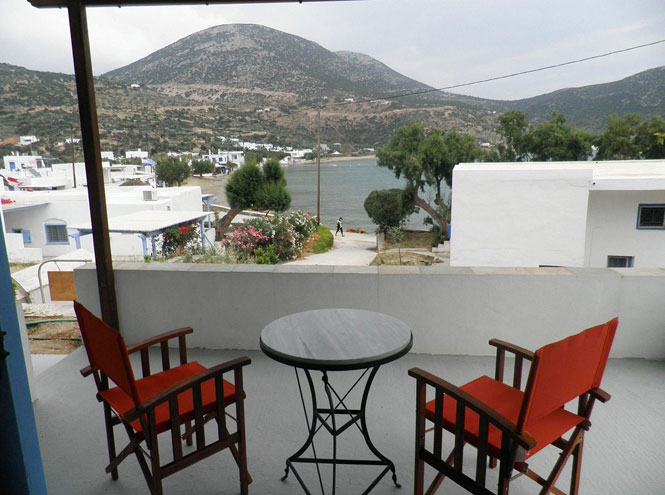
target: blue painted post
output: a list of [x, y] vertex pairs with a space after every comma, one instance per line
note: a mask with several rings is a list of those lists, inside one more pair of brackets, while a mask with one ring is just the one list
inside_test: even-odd
[[147, 244], [145, 235], [141, 234], [140, 233], [140, 237], [142, 242], [142, 247], [144, 259], [147, 255]]
[[204, 252], [205, 250], [205, 238], [204, 225], [203, 220], [200, 220], [199, 222], [201, 237], [201, 247]]
[[155, 257], [157, 252], [156, 247], [156, 240], [154, 235], [151, 235], [152, 254], [153, 259]]
[[0, 492], [21, 495], [47, 495], [46, 487], [37, 433], [21, 339], [20, 330], [16, 310], [16, 303], [12, 286], [4, 234], [4, 226], [0, 222], [0, 329], [5, 332], [4, 347], [9, 353], [6, 359], [0, 359], [0, 435]]

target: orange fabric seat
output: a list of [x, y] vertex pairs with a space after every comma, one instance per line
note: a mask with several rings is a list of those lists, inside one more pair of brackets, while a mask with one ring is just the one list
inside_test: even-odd
[[[518, 424], [524, 396], [523, 392], [510, 386], [486, 376], [482, 376], [460, 387], [460, 388], [499, 413], [514, 424]], [[551, 443], [582, 422], [584, 418], [563, 409], [557, 409], [540, 418], [527, 424], [524, 430], [532, 436], [537, 443], [533, 448], [526, 452], [526, 458], [530, 457]], [[467, 408], [465, 416], [465, 440], [476, 447], [478, 443], [479, 418], [478, 414]], [[455, 433], [456, 401], [448, 395], [444, 401], [442, 425], [449, 431]], [[488, 441], [488, 450], [492, 456], [499, 457], [501, 448], [501, 432], [490, 423]], [[435, 418], [435, 400], [426, 403], [426, 418], [432, 422]]]
[[[202, 365], [194, 361], [135, 381], [140, 402], [147, 400], [162, 391], [188, 378], [206, 370]], [[106, 402], [122, 417], [135, 407], [133, 399], [117, 386], [100, 393], [101, 398]], [[181, 423], [193, 419], [194, 415], [193, 395], [191, 389], [178, 395], [178, 409]], [[212, 412], [216, 406], [216, 398], [214, 380], [210, 379], [202, 384], [201, 391], [203, 414]], [[155, 421], [157, 433], [170, 429], [170, 416], [168, 403], [163, 403], [155, 409]], [[223, 379], [223, 386], [224, 404], [227, 405], [235, 401], [235, 385]], [[142, 429], [140, 420], [136, 420], [131, 423], [132, 428], [139, 433]]]

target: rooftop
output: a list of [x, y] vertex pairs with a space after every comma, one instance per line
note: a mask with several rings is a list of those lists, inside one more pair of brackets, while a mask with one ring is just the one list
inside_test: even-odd
[[[598, 404], [594, 410], [593, 425], [586, 439], [580, 492], [586, 495], [626, 494], [630, 493], [659, 494], [665, 484], [665, 451], [662, 446], [665, 439], [665, 362], [637, 359], [610, 359], [602, 385], [613, 397], [607, 404]], [[34, 406], [48, 491], [50, 495], [145, 494], [149, 493], [137, 462], [129, 457], [119, 468], [120, 479], [114, 482], [103, 470], [107, 462], [102, 407], [96, 400], [93, 379], [83, 379], [77, 371], [88, 363], [81, 348], [36, 378], [37, 399]], [[220, 351], [192, 349], [188, 357], [208, 367], [245, 354], [253, 360], [245, 370], [246, 412], [249, 469], [254, 480], [249, 493], [279, 495], [303, 493], [293, 475], [283, 482], [284, 460], [304, 442], [306, 429], [293, 369], [271, 360], [258, 351]], [[371, 493], [378, 495], [408, 494], [412, 493], [415, 383], [406, 373], [409, 368], [417, 366], [432, 372], [455, 384], [461, 384], [483, 374], [493, 375], [494, 358], [408, 354], [399, 360], [382, 367], [375, 380], [368, 404], [368, 426], [376, 446], [395, 462], [401, 489], [395, 488], [386, 476]], [[166, 479], [164, 483], [165, 494], [234, 494], [238, 492], [237, 472], [231, 455], [224, 451]], [[338, 494], [359, 494], [377, 473], [373, 467], [341, 466], [338, 478]], [[365, 452], [360, 434], [352, 427], [340, 437], [339, 447], [345, 455], [362, 456]], [[511, 484], [511, 495], [536, 494], [537, 484], [523, 477]], [[315, 472], [304, 467], [300, 470], [314, 493], [320, 493]], [[449, 495], [466, 493], [453, 483], [445, 482], [440, 491]], [[331, 373], [331, 382], [353, 380], [354, 372]], [[329, 437], [322, 435], [316, 443], [319, 456], [330, 447]], [[116, 440], [120, 449], [127, 442], [118, 429]], [[532, 467], [537, 470], [542, 458], [535, 457]], [[489, 480], [496, 480], [496, 470], [489, 470]], [[545, 452], [549, 462], [555, 458], [555, 452]], [[323, 469], [324, 480], [330, 480], [329, 471]], [[561, 486], [565, 487], [567, 477], [561, 477]], [[139, 361], [134, 361], [134, 369], [140, 369]], [[468, 465], [474, 465], [470, 455]]]

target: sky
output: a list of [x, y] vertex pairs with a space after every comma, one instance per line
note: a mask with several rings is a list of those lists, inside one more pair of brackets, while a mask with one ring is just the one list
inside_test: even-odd
[[[226, 23], [250, 23], [261, 24], [311, 40], [330, 50], [347, 50], [368, 54], [408, 77], [438, 88], [564, 62], [665, 39], [665, 6], [661, 0], [367, 0], [358, 1], [276, 4], [103, 8], [88, 8], [88, 21], [94, 74], [98, 75], [133, 62], [165, 46], [202, 29]], [[66, 9], [36, 9], [26, 0], [0, 0], [0, 61], [36, 70], [74, 73]], [[665, 65], [665, 42], [658, 45], [584, 63], [499, 81], [461, 88], [455, 92], [491, 99], [518, 99], [550, 92], [558, 89], [614, 81], [647, 69]]]

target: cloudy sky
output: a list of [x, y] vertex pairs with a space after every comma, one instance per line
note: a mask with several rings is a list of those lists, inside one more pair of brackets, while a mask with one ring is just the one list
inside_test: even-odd
[[[343, 2], [236, 6], [96, 8], [88, 10], [94, 72], [100, 74], [135, 61], [162, 47], [201, 29], [225, 23], [257, 23], [310, 39], [331, 50], [350, 50], [370, 55], [405, 75], [435, 87], [442, 87], [535, 68], [665, 39], [665, 10], [662, 0], [371, 0]], [[26, 0], [0, 0], [0, 61], [38, 70], [72, 73], [73, 68], [66, 10], [33, 8]], [[486, 98], [513, 99], [536, 95], [562, 88], [612, 81], [650, 68], [665, 65], [665, 48], [663, 44], [585, 63], [505, 80], [468, 87], [456, 91]]]

